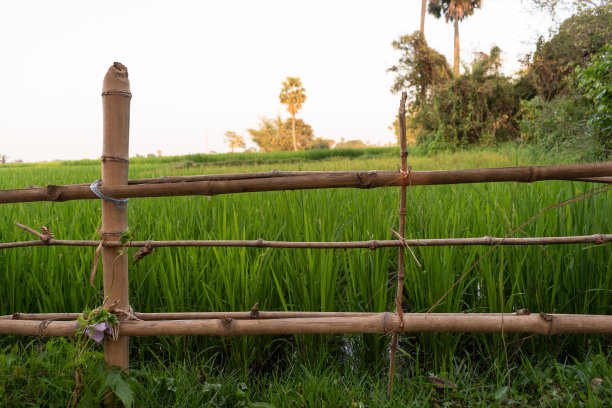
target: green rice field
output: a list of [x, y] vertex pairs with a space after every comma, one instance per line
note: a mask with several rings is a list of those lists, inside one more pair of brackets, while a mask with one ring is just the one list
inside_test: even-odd
[[[159, 248], [130, 269], [130, 302], [136, 312], [247, 311], [258, 301], [260, 310], [393, 312], [398, 248], [336, 250], [253, 248]], [[510, 312], [527, 307], [531, 312], [612, 314], [612, 249], [609, 245], [584, 245], [499, 247], [485, 257], [489, 247], [414, 247], [421, 268], [407, 255], [404, 306], [410, 312], [426, 312], [463, 273], [482, 256], [483, 260], [439, 305], [436, 312]], [[306, 190], [225, 195], [134, 199], [129, 201], [128, 222], [136, 240], [217, 239], [311, 241], [394, 239], [392, 229], [398, 230], [399, 188], [367, 190], [349, 189]], [[390, 336], [366, 335], [336, 336], [300, 336], [203, 337], [132, 338], [131, 357], [134, 364], [207, 361], [216, 366], [271, 374], [296, 365], [343, 366], [361, 370], [385, 370]], [[479, 237], [487, 235], [501, 238], [544, 208], [599, 186], [591, 183], [555, 181], [528, 184], [510, 183], [409, 187], [405, 235], [410, 238]], [[99, 272], [93, 289], [88, 282], [95, 248], [57, 247], [28, 247], [0, 251], [0, 316], [17, 312], [78, 312], [100, 306], [102, 283]], [[399, 154], [397, 147], [336, 156], [309, 157], [293, 153], [265, 156], [224, 155], [219, 160], [208, 160], [205, 155], [152, 159], [132, 159], [129, 178], [282, 170], [398, 170]], [[431, 372], [453, 374], [460, 358], [470, 362], [471, 370], [494, 370], [502, 383], [507, 360], [500, 334], [408, 334], [400, 337], [399, 376]], [[102, 221], [98, 199], [57, 203], [0, 204], [0, 242], [31, 240], [32, 236], [12, 224], [16, 221], [34, 228], [46, 225], [57, 239], [98, 239], [96, 229]], [[608, 191], [563, 207], [549, 210], [517, 232], [514, 237], [581, 235], [612, 232], [612, 192]], [[610, 351], [610, 337], [585, 335], [543, 337], [508, 333], [505, 337], [508, 362], [520, 365], [525, 356], [541, 355], [560, 361]], [[100, 164], [95, 161], [0, 165], [0, 189], [93, 182], [100, 177]], [[541, 160], [522, 150], [508, 148], [497, 150], [468, 151], [430, 156], [408, 155], [412, 170], [452, 169], [562, 163], [562, 159]], [[28, 342], [15, 337], [1, 336], [0, 347]]]

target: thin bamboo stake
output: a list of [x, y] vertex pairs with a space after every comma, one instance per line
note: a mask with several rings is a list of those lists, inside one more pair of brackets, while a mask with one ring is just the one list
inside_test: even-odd
[[[407, 92], [402, 92], [401, 100], [398, 115], [400, 138], [401, 172], [406, 178], [409, 178], [407, 163], [407, 159], [408, 153], [406, 140], [405, 105], [407, 96]], [[403, 306], [402, 302], [405, 273], [404, 256], [404, 251], [401, 247], [398, 252], [398, 268], [396, 302], [396, 312], [401, 322], [403, 322]], [[390, 397], [393, 381], [393, 377], [395, 373], [396, 357], [398, 338], [398, 331], [394, 331], [392, 336], [389, 373], [387, 395], [389, 399]], [[406, 187], [403, 183], [400, 188], [399, 227], [399, 233], [400, 237], [405, 237], [406, 199]]]
[[[321, 249], [355, 249], [360, 248], [373, 250], [381, 248], [408, 246], [456, 246], [460, 245], [473, 246], [477, 245], [484, 246], [502, 245], [506, 246], [583, 244], [590, 243], [600, 245], [605, 243], [612, 242], [612, 234], [592, 234], [594, 235], [550, 237], [508, 238], [492, 237], [488, 236], [475, 238], [408, 239], [402, 240], [378, 240], [335, 242], [305, 242], [283, 241], [249, 240], [187, 240], [165, 241], [134, 241], [123, 243], [116, 241], [105, 242], [104, 246], [117, 248], [130, 247], [144, 247], [148, 245], [155, 247], [244, 247], [267, 248], [291, 248], [298, 249], [302, 248]], [[91, 240], [60, 240], [52, 239], [46, 242], [40, 241], [27, 241], [7, 243], [0, 243], [0, 249], [36, 246], [82, 246], [97, 247], [100, 242]]]
[[[238, 320], [234, 319], [164, 320], [141, 321], [127, 320], [121, 321], [119, 325], [119, 335], [126, 336], [217, 335], [222, 336], [255, 335], [328, 334], [356, 334], [360, 333], [387, 334], [396, 330], [403, 332], [502, 332], [502, 326], [505, 333], [535, 333], [543, 335], [574, 334], [612, 334], [612, 316], [601, 315], [549, 314], [503, 314], [503, 327], [501, 314], [437, 313], [405, 313], [402, 328], [398, 314], [385, 312], [361, 317], [296, 318]], [[0, 319], [0, 334], [40, 336], [74, 336], [78, 325], [75, 321], [24, 320]]]
[[[117, 186], [126, 185], [128, 180], [129, 160], [129, 130], [131, 94], [127, 68], [122, 64], [115, 62], [109, 69], [104, 78], [102, 94], [103, 114], [102, 183], [107, 186]], [[121, 248], [104, 246], [102, 250], [103, 275], [105, 304], [112, 305], [124, 310], [129, 310], [128, 273], [128, 261], [127, 252], [122, 252]], [[127, 205], [121, 206], [107, 200], [102, 200], [102, 240], [118, 241], [122, 233], [128, 229], [127, 220]], [[122, 336], [115, 340], [105, 340], [104, 348], [105, 360], [108, 366], [119, 366], [123, 371], [129, 367], [129, 337]]]
[[[411, 186], [492, 182], [533, 182], [547, 180], [570, 180], [595, 177], [612, 177], [612, 162], [550, 166], [539, 166], [437, 171], [412, 171], [407, 179], [399, 172], [362, 171], [358, 172], [323, 172], [312, 174], [278, 177], [265, 177], [249, 179], [201, 181], [188, 182], [127, 185], [103, 185], [99, 189], [105, 196], [130, 198], [145, 197], [200, 195], [211, 196], [215, 195], [251, 192], [333, 188], [359, 188], [363, 189], [407, 185]], [[98, 198], [87, 185], [50, 185], [46, 187], [35, 187], [23, 189], [0, 190], [0, 203], [8, 203], [42, 201], [64, 201]]]

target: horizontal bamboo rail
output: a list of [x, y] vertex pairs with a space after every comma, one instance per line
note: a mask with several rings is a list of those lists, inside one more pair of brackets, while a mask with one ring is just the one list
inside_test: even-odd
[[[108, 197], [125, 198], [198, 195], [212, 196], [221, 194], [306, 189], [341, 188], [371, 188], [408, 185], [412, 186], [491, 182], [531, 182], [547, 180], [570, 180], [595, 177], [612, 177], [612, 162], [550, 166], [539, 166], [437, 171], [416, 171], [407, 173], [379, 171], [361, 172], [316, 172], [312, 174], [285, 176], [273, 176], [254, 178], [180, 182], [163, 182], [159, 180], [154, 184], [146, 183], [99, 187], [100, 192]], [[5, 203], [44, 201], [64, 201], [99, 198], [90, 190], [88, 185], [50, 185], [46, 187], [34, 187], [22, 189], [0, 190], [0, 204]]]
[[[597, 245], [612, 242], [612, 234], [594, 234], [581, 236], [543, 237], [515, 238], [484, 237], [474, 238], [407, 239], [403, 240], [378, 240], [335, 242], [304, 242], [252, 240], [188, 240], [166, 241], [134, 241], [123, 243], [116, 241], [106, 242], [102, 245], [109, 247], [239, 247], [274, 248], [291, 248], [298, 249], [302, 248], [321, 249], [355, 249], [360, 248], [374, 250], [378, 248], [409, 246], [443, 246], [476, 245], [488, 246], [503, 245], [543, 245], [592, 243]], [[62, 240], [50, 239], [46, 241], [41, 240], [4, 243], [0, 243], [0, 249], [35, 246], [84, 246], [97, 247], [101, 241], [85, 240]]]
[[[137, 318], [143, 320], [189, 320], [212, 319], [267, 319], [290, 318], [310, 318], [333, 317], [360, 317], [374, 315], [377, 313], [357, 312], [291, 312], [269, 311], [253, 311], [249, 312], [182, 312], [160, 313], [143, 313], [135, 312], [133, 315]], [[82, 313], [16, 313], [12, 315], [6, 315], [0, 316], [0, 320], [48, 320], [65, 321], [76, 320]]]
[[[592, 334], [612, 334], [612, 316], [599, 315], [551, 314], [491, 314], [469, 313], [445, 314], [407, 313], [403, 315], [403, 325], [400, 325], [400, 316], [387, 312], [357, 317], [331, 317], [260, 319], [241, 320], [229, 318], [225, 319], [121, 321], [119, 325], [119, 334], [125, 336], [215, 335], [224, 336], [253, 335], [331, 334], [355, 334], [359, 333], [386, 334], [396, 330], [404, 332], [480, 332], [531, 333], [547, 335], [587, 333]], [[28, 320], [0, 319], [0, 334], [43, 336], [74, 336], [78, 325], [77, 321]]]

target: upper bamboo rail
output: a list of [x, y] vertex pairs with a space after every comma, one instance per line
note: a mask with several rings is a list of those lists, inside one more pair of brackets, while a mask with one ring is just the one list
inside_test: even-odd
[[[200, 195], [208, 196], [237, 193], [305, 189], [342, 188], [360, 188], [364, 189], [381, 187], [453, 184], [491, 182], [531, 182], [549, 180], [575, 180], [587, 178], [612, 176], [612, 161], [599, 163], [566, 165], [517, 167], [438, 171], [410, 171], [406, 173], [387, 171], [323, 172], [308, 172], [302, 175], [277, 176], [273, 174], [266, 177], [232, 179], [230, 175], [224, 175], [230, 179], [176, 182], [157, 179], [151, 183], [144, 179], [141, 184], [99, 187], [100, 191], [106, 196], [118, 198], [154, 197], [169, 196]], [[44, 201], [53, 201], [57, 202], [84, 199], [99, 199], [86, 184], [52, 186], [19, 189], [0, 190], [0, 204], [5, 203]], [[296, 175], [301, 172], [291, 172]]]

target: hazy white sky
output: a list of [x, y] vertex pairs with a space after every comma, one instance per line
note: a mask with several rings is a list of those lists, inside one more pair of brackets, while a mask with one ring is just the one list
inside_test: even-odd
[[[246, 128], [257, 127], [261, 116], [272, 117], [278, 114], [289, 117], [278, 99], [282, 81], [288, 76], [300, 76], [308, 98], [298, 115], [311, 125], [317, 137], [339, 140], [359, 139], [382, 144], [394, 139], [389, 127], [398, 109], [399, 97], [388, 92], [393, 78], [386, 70], [399, 58], [389, 44], [400, 36], [418, 30], [420, 23], [420, 0], [384, 1], [335, 0], [299, 2], [283, 1], [57, 1], [1, 1], [0, 6], [0, 152], [13, 160], [37, 161], [59, 159], [99, 158], [101, 152], [101, 85], [105, 72], [115, 60], [128, 66], [132, 92], [130, 155], [161, 152], [166, 155], [228, 150], [223, 135], [228, 129], [248, 137]], [[533, 11], [527, 0], [483, 0], [483, 7], [460, 25], [463, 62], [471, 61], [474, 51], [488, 51], [494, 44], [502, 47], [505, 72], [510, 74], [520, 68], [517, 58], [532, 50], [538, 34], [547, 34], [552, 22], [548, 16]], [[425, 22], [427, 42], [452, 61], [453, 26], [428, 15]]]

